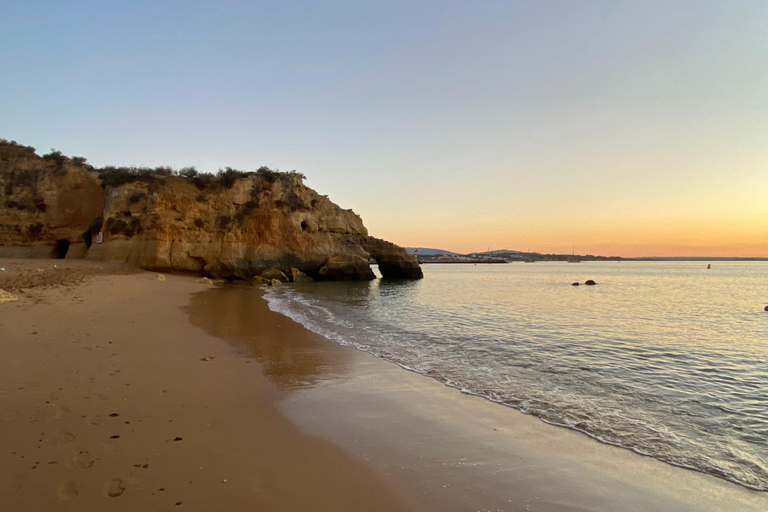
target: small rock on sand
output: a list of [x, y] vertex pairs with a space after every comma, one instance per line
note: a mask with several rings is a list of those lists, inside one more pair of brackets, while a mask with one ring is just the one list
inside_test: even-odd
[[210, 285], [214, 283], [207, 277], [202, 277], [197, 281], [201, 284]]
[[162, 282], [166, 281], [166, 279], [165, 275], [161, 274], [158, 274], [156, 278], [157, 281], [161, 281]]
[[17, 296], [12, 294], [9, 292], [0, 289], [0, 304], [12, 302], [14, 302], [18, 300]]

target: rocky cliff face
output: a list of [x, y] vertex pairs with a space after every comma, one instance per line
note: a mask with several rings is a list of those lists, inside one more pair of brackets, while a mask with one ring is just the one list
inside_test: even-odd
[[215, 277], [248, 279], [271, 267], [287, 272], [294, 267], [316, 279], [370, 279], [375, 278], [367, 262], [372, 257], [378, 260], [383, 277], [420, 278], [422, 274], [417, 262], [403, 248], [369, 236], [359, 216], [350, 210], [341, 209], [326, 197], [303, 185], [303, 176], [297, 173], [280, 173], [264, 168], [251, 174], [228, 170], [216, 176], [189, 173], [185, 176], [172, 175], [168, 172], [133, 171], [110, 168], [97, 171], [79, 159], [70, 159], [56, 153], [40, 157], [30, 148], [0, 141], [0, 256], [33, 257], [71, 257], [126, 261], [146, 269], [193, 272]]

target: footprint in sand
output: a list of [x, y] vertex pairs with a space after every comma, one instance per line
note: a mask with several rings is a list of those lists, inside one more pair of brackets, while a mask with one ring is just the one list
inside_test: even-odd
[[59, 429], [56, 433], [55, 439], [61, 443], [68, 443], [74, 440], [76, 436], [72, 432], [67, 429]]
[[106, 492], [109, 497], [118, 497], [123, 494], [125, 488], [121, 479], [117, 478], [113, 478], [108, 484]]
[[94, 460], [90, 459], [90, 454], [88, 450], [84, 450], [80, 451], [76, 451], [72, 457], [68, 461], [71, 468], [78, 469], [88, 469], [94, 465]]
[[43, 412], [41, 411], [35, 411], [28, 417], [28, 421], [31, 423], [36, 423], [42, 421], [45, 417]]
[[57, 495], [60, 500], [70, 500], [76, 498], [79, 494], [79, 489], [76, 483], [71, 481], [63, 484], [59, 486], [58, 490]]
[[94, 414], [96, 415], [87, 416], [86, 420], [89, 425], [96, 426], [100, 424], [102, 420], [102, 415], [100, 414]]
[[12, 491], [19, 491], [22, 489], [25, 479], [23, 474], [19, 473], [13, 475], [9, 477], [5, 484], [6, 488]]
[[54, 410], [56, 410], [54, 418], [56, 419], [60, 419], [62, 418], [71, 412], [71, 411], [68, 407], [64, 406], [59, 406]]
[[65, 428], [61, 428], [63, 429], [58, 429], [55, 433], [46, 439], [47, 443], [52, 446], [55, 446], [59, 444], [65, 444], [73, 441], [76, 437], [74, 433]]

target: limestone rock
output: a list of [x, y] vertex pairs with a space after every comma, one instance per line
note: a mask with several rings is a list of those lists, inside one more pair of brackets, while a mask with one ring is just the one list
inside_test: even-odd
[[159, 274], [156, 276], [156, 280], [161, 282], [165, 282], [166, 280], [166, 276], [162, 274]]
[[285, 283], [289, 282], [289, 278], [285, 274], [279, 270], [275, 268], [270, 268], [261, 273], [260, 277], [268, 281], [274, 280], [278, 280]]
[[311, 277], [296, 268], [290, 268], [290, 276], [291, 282], [297, 283], [300, 282], [312, 282], [313, 280]]
[[18, 297], [4, 290], [0, 289], [0, 304], [18, 301]]
[[197, 281], [201, 284], [208, 285], [212, 285], [213, 283], [210, 279], [206, 277], [202, 277]]
[[330, 257], [325, 264], [320, 270], [318, 276], [321, 280], [371, 280], [376, 278], [370, 266], [369, 260], [358, 255], [352, 254], [344, 254]]
[[270, 287], [271, 286], [281, 286], [283, 283], [284, 282], [278, 279], [273, 279], [268, 281]]
[[376, 260], [379, 270], [384, 278], [418, 279], [423, 278], [422, 270], [415, 256], [407, 253], [405, 249], [390, 242], [369, 236], [359, 241], [360, 245]]
[[251, 283], [253, 286], [265, 286], [269, 284], [268, 281], [263, 278], [259, 276], [256, 276], [252, 278]]
[[271, 268], [284, 275], [270, 278], [287, 282], [292, 268], [313, 279], [371, 279], [375, 277], [367, 262], [373, 256], [385, 278], [422, 278], [422, 272], [415, 258], [396, 245], [371, 237], [358, 214], [342, 208], [303, 184], [303, 176], [295, 172], [281, 173], [264, 168], [248, 174], [229, 170], [216, 177], [211, 175], [183, 176], [105, 168], [97, 171], [80, 159], [71, 159], [56, 153], [40, 157], [30, 148], [0, 140], [0, 257], [60, 257], [123, 261], [148, 270], [194, 272], [218, 279], [240, 278], [248, 280]]

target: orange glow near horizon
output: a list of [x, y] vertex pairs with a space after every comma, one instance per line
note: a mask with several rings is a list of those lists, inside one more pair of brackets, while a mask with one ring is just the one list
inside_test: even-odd
[[633, 215], [619, 209], [611, 209], [601, 214], [590, 212], [562, 216], [557, 212], [548, 216], [534, 213], [513, 215], [496, 212], [470, 216], [443, 211], [437, 214], [414, 213], [410, 221], [397, 217], [365, 223], [373, 235], [389, 239], [404, 246], [428, 247], [464, 253], [503, 249], [544, 253], [567, 254], [575, 249], [576, 254], [630, 257], [674, 256], [691, 257], [768, 257], [768, 196], [764, 205], [742, 202], [741, 207], [730, 212], [709, 211], [698, 214], [640, 211]]

